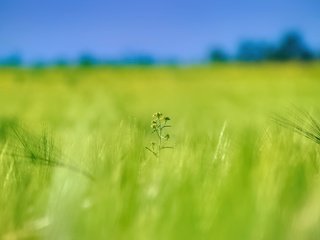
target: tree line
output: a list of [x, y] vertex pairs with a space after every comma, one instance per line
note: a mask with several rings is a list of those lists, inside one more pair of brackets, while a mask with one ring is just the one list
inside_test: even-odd
[[[259, 62], [274, 61], [278, 62], [293, 61], [300, 61], [305, 62], [309, 61], [320, 60], [320, 52], [317, 52], [308, 46], [299, 32], [289, 32], [284, 34], [278, 42], [274, 43], [266, 41], [252, 40], [245, 40], [240, 42], [235, 53], [230, 54], [222, 48], [212, 48], [209, 52], [208, 57], [203, 62], [223, 63], [226, 62]], [[50, 61], [44, 61], [38, 60], [30, 64], [35, 67], [52, 66], [60, 66], [77, 65], [82, 66], [105, 65], [121, 66], [122, 65], [150, 65], [161, 64], [174, 65], [184, 63], [176, 59], [171, 59], [159, 60], [148, 54], [134, 54], [123, 57], [110, 59], [96, 57], [92, 54], [87, 53], [81, 55], [75, 60], [69, 60], [61, 58]], [[12, 55], [0, 58], [0, 66], [21, 66], [25, 64], [22, 58], [19, 54], [12, 54]]]
[[320, 60], [320, 52], [318, 53], [309, 47], [305, 42], [301, 34], [297, 32], [289, 32], [284, 34], [279, 42], [275, 43], [264, 41], [245, 40], [239, 43], [236, 53], [233, 55], [228, 54], [227, 52], [220, 48], [216, 48], [212, 49], [209, 55], [210, 61], [215, 62], [240, 61], [238, 62], [255, 62], [276, 61], [280, 62], [289, 61], [305, 61]]

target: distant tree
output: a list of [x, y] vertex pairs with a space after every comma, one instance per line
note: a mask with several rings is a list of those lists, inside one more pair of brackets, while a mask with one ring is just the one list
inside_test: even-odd
[[163, 58], [165, 59], [160, 59], [155, 62], [162, 65], [164, 65], [173, 67], [177, 67], [175, 66], [179, 65], [179, 60], [176, 58]]
[[78, 61], [79, 65], [82, 66], [86, 67], [91, 66], [98, 64], [98, 60], [93, 56], [90, 54], [84, 54], [82, 55], [81, 55]]
[[274, 60], [285, 61], [293, 60], [308, 61], [314, 59], [315, 55], [307, 46], [304, 42], [302, 36], [297, 32], [290, 32], [285, 34], [280, 42], [279, 46], [276, 51], [274, 55]]
[[255, 41], [251, 41], [247, 40], [240, 43], [238, 47], [236, 58], [238, 61], [249, 62], [257, 62], [269, 60], [271, 59], [274, 53], [274, 47], [270, 44], [263, 42]]
[[217, 48], [213, 49], [210, 53], [209, 58], [211, 62], [226, 62], [228, 61], [228, 57], [227, 53], [222, 49], [220, 48]]
[[155, 63], [155, 59], [151, 56], [146, 54], [135, 54], [124, 57], [122, 60], [121, 59], [123, 65], [140, 65], [144, 66], [153, 65]]
[[70, 65], [70, 63], [67, 59], [63, 58], [57, 58], [57, 59], [53, 61], [53, 65], [59, 67], [64, 67]]
[[8, 56], [7, 56], [1, 59], [0, 60], [0, 65], [3, 66], [16, 67], [22, 65], [22, 59], [20, 55], [18, 54], [13, 54]]
[[37, 69], [41, 69], [45, 68], [48, 64], [45, 60], [41, 60], [39, 59], [37, 60], [32, 62], [31, 65], [33, 68]]

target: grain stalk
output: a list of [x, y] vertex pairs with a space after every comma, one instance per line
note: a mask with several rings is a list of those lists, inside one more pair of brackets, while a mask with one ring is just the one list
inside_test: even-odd
[[281, 126], [289, 129], [305, 137], [318, 144], [320, 144], [320, 123], [308, 112], [302, 109], [296, 108], [297, 109], [287, 115], [290, 117], [284, 117], [280, 115], [277, 115], [272, 118]]

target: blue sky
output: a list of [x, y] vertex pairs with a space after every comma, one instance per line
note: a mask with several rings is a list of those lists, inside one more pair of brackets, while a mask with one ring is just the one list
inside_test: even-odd
[[131, 53], [148, 53], [165, 58], [176, 57], [182, 59], [198, 59], [204, 56], [212, 46], [220, 46], [230, 51], [234, 50], [239, 41], [247, 38], [262, 39], [276, 41], [284, 31], [295, 29], [302, 32], [306, 40], [313, 48], [320, 49], [320, 1], [313, 0], [210, 0], [112, 0], [0, 0], [0, 55], [12, 53], [21, 53], [25, 59], [50, 59], [58, 57], [74, 58], [83, 53], [89, 52], [99, 56], [113, 57]]

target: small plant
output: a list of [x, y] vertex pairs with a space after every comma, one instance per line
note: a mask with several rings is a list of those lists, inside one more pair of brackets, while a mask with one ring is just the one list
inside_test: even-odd
[[160, 154], [162, 150], [172, 148], [174, 147], [168, 146], [166, 145], [169, 139], [170, 139], [170, 135], [169, 134], [164, 132], [165, 127], [166, 128], [170, 128], [172, 126], [167, 123], [171, 120], [168, 116], [164, 116], [162, 113], [158, 112], [158, 113], [153, 114], [151, 124], [152, 133], [156, 135], [157, 139], [157, 141], [155, 142], [151, 142], [150, 147], [146, 147], [146, 149], [152, 153], [156, 158], [160, 158]]

